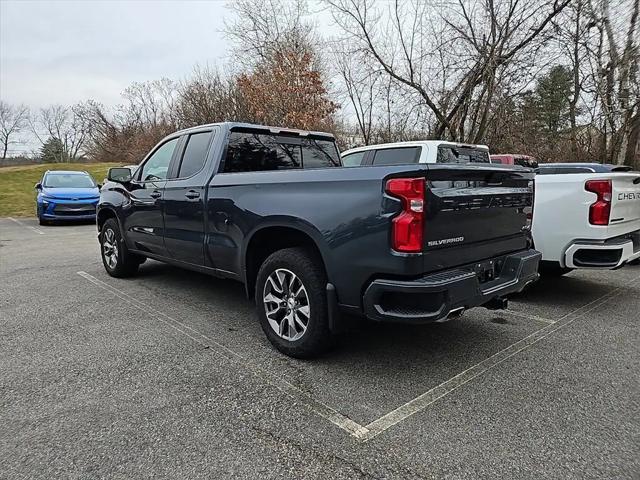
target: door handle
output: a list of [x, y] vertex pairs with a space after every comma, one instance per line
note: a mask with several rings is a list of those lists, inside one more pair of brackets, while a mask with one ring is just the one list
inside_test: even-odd
[[157, 199], [161, 197], [162, 195], [162, 193], [160, 191], [156, 190], [154, 190], [150, 195], [151, 198]]
[[185, 195], [185, 197], [191, 200], [194, 200], [199, 198], [200, 197], [200, 193], [194, 190], [189, 190]]

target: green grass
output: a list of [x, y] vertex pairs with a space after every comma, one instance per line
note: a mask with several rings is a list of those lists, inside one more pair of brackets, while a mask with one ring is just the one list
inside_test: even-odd
[[71, 170], [86, 171], [90, 173], [98, 183], [102, 183], [110, 167], [122, 165], [119, 163], [52, 163], [32, 165], [0, 167], [0, 217], [10, 216], [14, 217], [35, 216], [35, 200], [36, 194], [34, 185], [41, 180], [43, 173], [47, 170]]

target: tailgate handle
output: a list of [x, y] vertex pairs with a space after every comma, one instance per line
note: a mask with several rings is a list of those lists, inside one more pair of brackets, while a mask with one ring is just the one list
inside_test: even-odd
[[636, 184], [640, 184], [640, 177], [636, 177], [638, 178], [634, 179], [633, 183]]

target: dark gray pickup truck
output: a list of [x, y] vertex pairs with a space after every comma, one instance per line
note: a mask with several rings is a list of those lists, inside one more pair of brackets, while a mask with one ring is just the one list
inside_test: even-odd
[[420, 323], [439, 321], [473, 306], [504, 307], [504, 295], [521, 290], [536, 278], [540, 254], [531, 248], [529, 221], [533, 195], [533, 173], [493, 164], [422, 164], [343, 168], [333, 137], [329, 134], [234, 123], [204, 125], [175, 133], [162, 140], [141, 163], [133, 175], [128, 168], [112, 168], [102, 190], [96, 216], [102, 257], [106, 271], [115, 278], [133, 275], [147, 258], [243, 282], [249, 296], [255, 298], [262, 328], [275, 347], [289, 356], [306, 357], [318, 354], [330, 344], [333, 334], [341, 330], [341, 313], [356, 314], [377, 321]]

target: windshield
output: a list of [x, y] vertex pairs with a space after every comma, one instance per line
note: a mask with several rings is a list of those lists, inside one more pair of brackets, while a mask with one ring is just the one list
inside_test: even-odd
[[489, 163], [490, 161], [489, 155], [487, 151], [461, 146], [460, 147], [451, 145], [440, 145], [438, 148], [437, 163]]
[[47, 188], [94, 188], [96, 185], [92, 178], [88, 175], [51, 173], [46, 175], [44, 184], [43, 186]]

